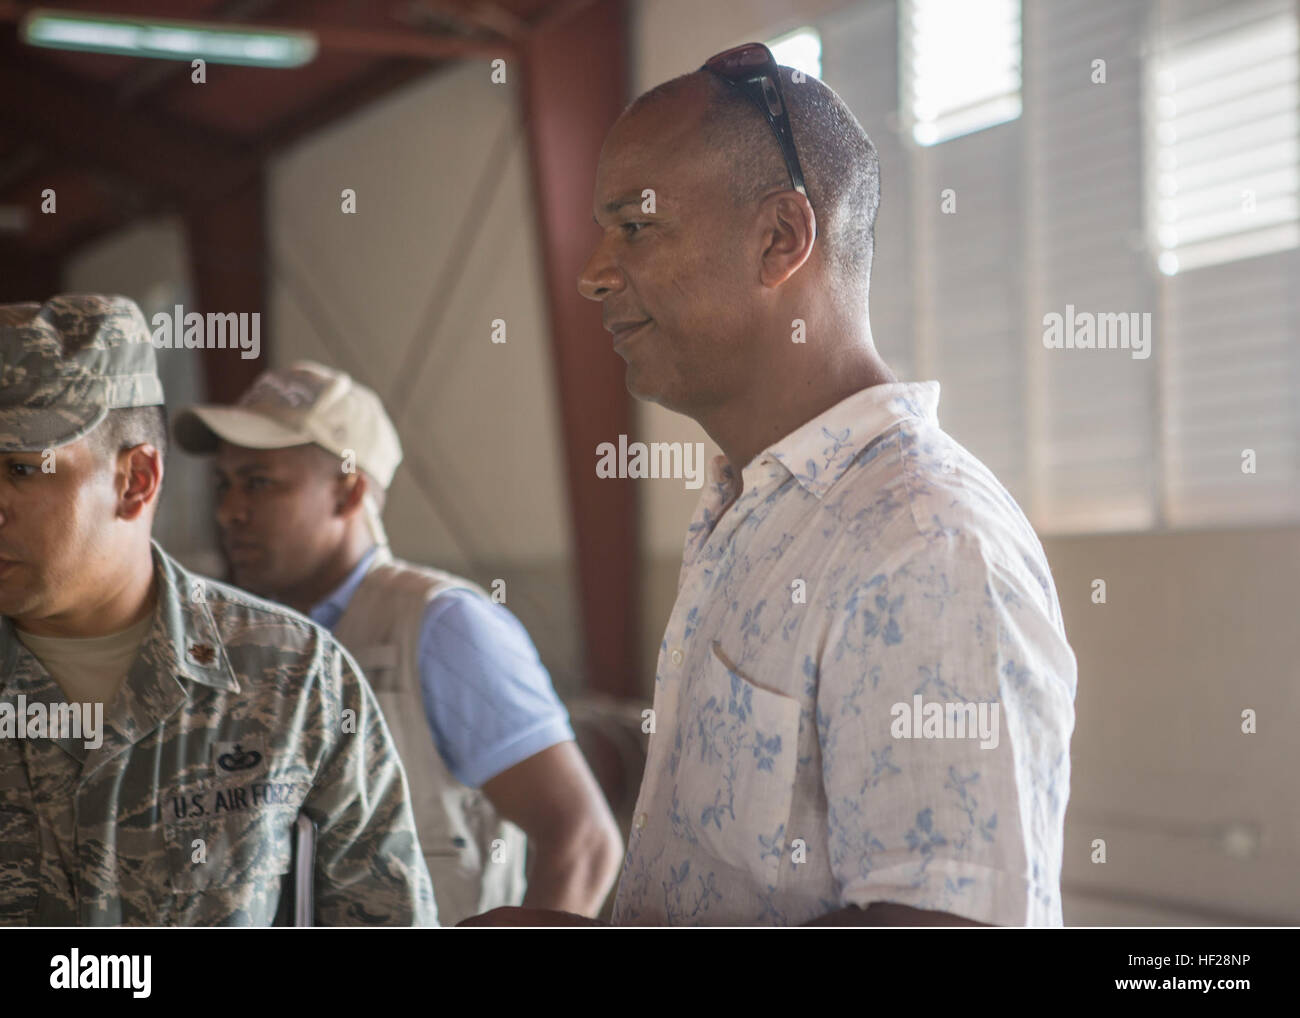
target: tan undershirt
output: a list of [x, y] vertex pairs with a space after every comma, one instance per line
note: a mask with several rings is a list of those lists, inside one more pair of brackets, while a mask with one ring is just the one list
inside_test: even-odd
[[59, 638], [35, 635], [16, 628], [17, 637], [41, 663], [60, 687], [69, 703], [102, 703], [107, 707], [118, 692], [154, 620], [152, 611], [138, 622], [119, 632], [96, 638]]

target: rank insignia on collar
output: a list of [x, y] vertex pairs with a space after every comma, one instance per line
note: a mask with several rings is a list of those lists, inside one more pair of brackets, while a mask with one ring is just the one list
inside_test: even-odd
[[211, 664], [215, 659], [215, 651], [213, 647], [207, 644], [198, 643], [190, 646], [188, 652], [189, 657], [197, 663], [203, 665]]

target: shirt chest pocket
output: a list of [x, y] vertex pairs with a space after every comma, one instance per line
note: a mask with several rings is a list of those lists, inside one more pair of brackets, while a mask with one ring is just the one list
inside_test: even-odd
[[718, 859], [749, 874], [763, 886], [776, 886], [785, 844], [794, 788], [800, 708], [795, 699], [758, 687], [729, 665], [715, 642], [707, 667], [691, 676], [682, 717], [681, 746], [676, 760], [675, 821], [682, 824], [687, 838], [696, 841]]
[[197, 818], [165, 825], [165, 836], [172, 890], [182, 895], [219, 889], [249, 888], [249, 894], [278, 892], [280, 878], [291, 869], [292, 826], [296, 817], [295, 809], [269, 808], [258, 812], [239, 813], [224, 817]]

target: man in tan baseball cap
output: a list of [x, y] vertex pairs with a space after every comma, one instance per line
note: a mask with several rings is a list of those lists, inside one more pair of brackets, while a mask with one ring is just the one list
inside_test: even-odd
[[500, 906], [521, 904], [594, 916], [612, 886], [621, 857], [622, 841], [601, 791], [576, 745], [568, 717], [526, 631], [514, 616], [468, 579], [393, 558], [379, 520], [387, 488], [403, 455], [398, 437], [376, 394], [346, 374], [307, 360], [262, 374], [234, 406], [199, 406], [179, 414], [173, 431], [182, 449], [216, 454], [217, 520], [234, 581], [257, 594], [283, 602], [328, 628], [356, 657], [375, 690], [404, 761], [442, 924], [448, 925]]

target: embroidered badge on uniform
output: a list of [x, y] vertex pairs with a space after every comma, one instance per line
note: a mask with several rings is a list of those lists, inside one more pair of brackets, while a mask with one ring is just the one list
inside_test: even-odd
[[263, 760], [263, 754], [259, 751], [244, 743], [226, 743], [214, 743], [213, 750], [217, 766], [222, 772], [235, 772], [249, 770], [257, 766]]

